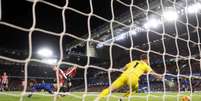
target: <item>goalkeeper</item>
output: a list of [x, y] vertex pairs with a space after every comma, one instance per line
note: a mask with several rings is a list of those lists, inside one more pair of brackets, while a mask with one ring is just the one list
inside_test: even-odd
[[140, 56], [140, 60], [136, 60], [129, 62], [131, 63], [126, 64], [126, 66], [122, 69], [124, 69], [123, 73], [111, 84], [112, 85], [102, 91], [95, 100], [96, 101], [97, 101], [101, 98], [107, 96], [110, 92], [111, 90], [111, 92], [127, 84], [130, 88], [132, 90], [130, 90], [126, 93], [125, 93], [124, 97], [127, 97], [133, 93], [131, 92], [137, 92], [139, 84], [138, 81], [141, 76], [145, 73], [151, 74], [158, 79], [162, 80], [162, 75], [155, 73], [152, 69], [148, 64], [148, 60], [147, 55], [144, 54]]

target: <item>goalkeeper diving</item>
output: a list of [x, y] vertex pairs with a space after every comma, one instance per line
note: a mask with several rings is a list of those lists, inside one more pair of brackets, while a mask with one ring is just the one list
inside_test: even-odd
[[125, 85], [129, 85], [127, 86], [131, 89], [129, 91], [125, 93], [123, 97], [126, 97], [131, 96], [132, 92], [137, 92], [138, 90], [139, 82], [138, 84], [139, 79], [144, 73], [153, 75], [155, 77], [159, 80], [162, 80], [163, 75], [157, 73], [152, 70], [152, 69], [149, 65], [149, 64], [148, 60], [147, 55], [144, 54], [140, 56], [140, 60], [136, 60], [132, 61], [125, 65], [125, 68], [124, 66], [123, 71], [121, 75], [107, 88], [102, 91], [95, 100], [95, 101], [99, 101], [102, 98], [107, 96], [110, 92], [111, 90], [111, 92]]

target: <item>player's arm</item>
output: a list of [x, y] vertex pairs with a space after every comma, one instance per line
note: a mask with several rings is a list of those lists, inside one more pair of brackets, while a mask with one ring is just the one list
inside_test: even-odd
[[163, 75], [155, 72], [155, 71], [152, 70], [148, 73], [152, 75], [159, 80], [162, 80], [163, 76]]
[[163, 76], [163, 75], [160, 74], [155, 72], [149, 65], [147, 65], [143, 68], [145, 68], [145, 73], [148, 74], [152, 75], [156, 78], [158, 79], [156, 80], [162, 80]]
[[149, 65], [147, 65], [143, 68], [145, 68], [145, 71], [147, 74], [151, 74], [152, 75], [159, 80], [162, 80], [163, 76], [163, 75], [160, 74], [155, 72]]
[[122, 72], [126, 70], [128, 68], [125, 66], [119, 70], [123, 71]]
[[[156, 78], [158, 78], [156, 79], [162, 81], [163, 79], [163, 75], [155, 72], [153, 70], [148, 73], [152, 75]], [[165, 84], [166, 84], [170, 87], [171, 87], [175, 86], [174, 82], [170, 80], [164, 79]]]
[[122, 69], [121, 67], [121, 71], [126, 71], [128, 67], [130, 64], [129, 62], [128, 64], [126, 64]]
[[69, 69], [65, 75], [68, 76], [75, 76], [76, 74], [77, 67], [75, 66], [71, 67], [73, 68], [69, 68]]

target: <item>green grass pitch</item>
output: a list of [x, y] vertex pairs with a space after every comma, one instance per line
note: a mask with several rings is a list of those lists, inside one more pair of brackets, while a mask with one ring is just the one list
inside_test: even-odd
[[[180, 98], [185, 95], [189, 96], [190, 94], [189, 92], [185, 93], [180, 93], [180, 95], [179, 95], [175, 92], [171, 92], [170, 94], [169, 92], [165, 94], [165, 97], [163, 93], [152, 93], [148, 96], [146, 95], [148, 94], [142, 93], [136, 94], [129, 99], [131, 99], [130, 101], [143, 101], [147, 101], [147, 97], [149, 101], [177, 101], [177, 98]], [[97, 93], [89, 93], [85, 94], [80, 92], [73, 92], [75, 93], [70, 93], [70, 95], [67, 95], [63, 97], [58, 97], [56, 101], [83, 101], [83, 99], [85, 99], [84, 101], [92, 101], [94, 100]], [[44, 92], [40, 92], [40, 93], [35, 94], [30, 98], [29, 98], [26, 96], [23, 97], [23, 101], [54, 101], [54, 97]], [[19, 101], [20, 99], [20, 93], [18, 92], [3, 92], [5, 93], [0, 92], [0, 101]], [[199, 92], [197, 92], [192, 94], [192, 101], [201, 101], [201, 93]], [[118, 93], [114, 93], [109, 99], [108, 101], [118, 101], [119, 98], [116, 97], [119, 97], [124, 94]], [[129, 101], [127, 97], [125, 98], [121, 101]], [[106, 98], [104, 98], [99, 101], [107, 101]], [[12, 96], [15, 95], [17, 96]], [[180, 101], [180, 99], [178, 100]], [[47, 96], [44, 96], [45, 95]]]

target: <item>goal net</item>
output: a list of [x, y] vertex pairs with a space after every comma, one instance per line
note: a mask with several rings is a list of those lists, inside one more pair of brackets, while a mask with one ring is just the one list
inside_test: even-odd
[[[201, 0], [87, 0], [83, 1], [79, 0], [28, 0], [20, 1], [6, 0], [1, 2], [1, 10], [0, 30], [1, 34], [0, 43], [0, 77], [0, 101], [8, 99], [15, 101], [22, 101], [33, 100], [42, 101], [46, 100], [61, 101], [69, 100], [76, 101], [93, 101], [103, 89], [109, 87], [121, 74], [125, 65], [134, 60], [139, 60], [141, 55], [144, 54], [148, 55], [149, 64], [155, 72], [163, 75], [162, 81], [148, 74], [144, 74], [139, 78], [137, 92], [127, 97], [120, 97], [125, 93], [133, 89], [125, 83], [125, 86], [114, 91], [110, 91], [109, 95], [100, 100], [113, 101], [119, 100], [132, 101], [181, 101], [185, 96], [192, 101], [197, 101], [201, 98], [200, 93], [201, 89], [201, 63], [200, 59], [201, 53], [200, 38]], [[53, 86], [51, 91], [45, 88], [33, 87], [36, 85], [41, 85], [45, 84]], [[172, 84], [165, 82], [170, 80]]]

